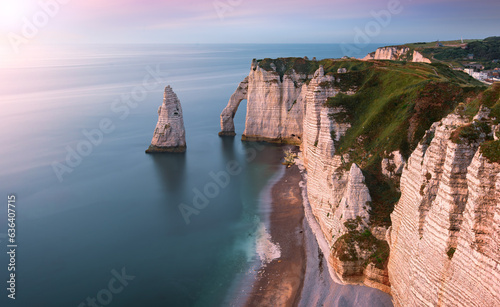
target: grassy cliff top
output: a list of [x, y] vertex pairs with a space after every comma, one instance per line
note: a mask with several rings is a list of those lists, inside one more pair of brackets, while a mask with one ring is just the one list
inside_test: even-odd
[[357, 71], [364, 70], [374, 65], [373, 63], [364, 61], [359, 61], [348, 59], [349, 60], [341, 59], [325, 59], [317, 61], [304, 58], [290, 57], [288, 58], [282, 58], [272, 59], [268, 58], [256, 60], [260, 68], [264, 69], [266, 71], [274, 71], [273, 66], [276, 68], [276, 72], [282, 76], [286, 74], [291, 74], [292, 70], [299, 74], [313, 75], [316, 70], [321, 66], [323, 66], [326, 74], [335, 74], [339, 68], [345, 68], [351, 71]]
[[[406, 159], [416, 147], [432, 124], [450, 113], [460, 102], [469, 102], [487, 87], [463, 72], [450, 69], [447, 65], [436, 63], [430, 64], [393, 61], [368, 61], [373, 65], [365, 70], [338, 75], [339, 79], [348, 79], [346, 75], [354, 73], [358, 76], [356, 83], [358, 90], [354, 95], [339, 94], [328, 99], [326, 105], [332, 108], [341, 108], [340, 112], [331, 113], [331, 117], [338, 122], [348, 122], [352, 126], [336, 144], [336, 154], [348, 155], [350, 161], [358, 164], [363, 170], [372, 199], [370, 221], [375, 224], [390, 225], [390, 214], [400, 195], [397, 191], [398, 183], [387, 179], [382, 175], [381, 160], [397, 149]], [[345, 164], [346, 169], [351, 165]]]
[[337, 147], [339, 153], [350, 153], [351, 157], [360, 165], [369, 164], [369, 157], [360, 158], [352, 149], [361, 146], [364, 151], [372, 155], [399, 150], [407, 157], [414, 149], [432, 123], [439, 120], [453, 110], [457, 104], [475, 96], [486, 89], [484, 85], [463, 72], [452, 70], [445, 65], [437, 63], [432, 64], [399, 62], [395, 61], [370, 61], [372, 66], [362, 71], [352, 72], [337, 75], [341, 79], [348, 79], [349, 74], [354, 73], [358, 76], [356, 83], [358, 89], [355, 95], [340, 94], [327, 100], [327, 107], [342, 107], [343, 111], [332, 115], [337, 122], [349, 122], [352, 126], [340, 141]]
[[[381, 160], [397, 149], [406, 159], [416, 147], [432, 124], [447, 115], [460, 103], [464, 103], [468, 106], [466, 112], [470, 113], [477, 112], [480, 105], [486, 105], [493, 109], [493, 113], [499, 112], [500, 105], [495, 99], [497, 92], [485, 91], [486, 86], [462, 71], [451, 70], [447, 65], [439, 63], [416, 63], [401, 61], [364, 61], [353, 59], [326, 59], [317, 61], [304, 58], [287, 58], [267, 59], [257, 60], [258, 66], [267, 71], [275, 71], [282, 77], [293, 72], [308, 75], [307, 80], [322, 65], [326, 74], [335, 76], [335, 81], [321, 86], [333, 86], [344, 92], [350, 89], [357, 89], [354, 95], [339, 94], [327, 100], [326, 105], [332, 108], [340, 108], [344, 111], [330, 114], [337, 122], [349, 122], [352, 126], [335, 145], [337, 154], [349, 156], [349, 162], [344, 166], [347, 170], [352, 162], [357, 163], [363, 171], [372, 199], [370, 218], [372, 224], [389, 225], [391, 212], [400, 195], [397, 188], [398, 182], [389, 180], [382, 175]], [[491, 146], [484, 151], [491, 156], [495, 156], [495, 147]], [[338, 68], [346, 68], [347, 73], [338, 73]], [[332, 137], [336, 135], [336, 131], [332, 131]]]
[[[481, 64], [487, 69], [491, 69], [496, 67], [500, 67], [500, 63], [492, 61], [500, 59], [500, 37], [490, 37], [483, 39], [471, 39], [462, 41], [460, 40], [423, 43], [425, 42], [405, 44], [405, 46], [418, 51], [434, 62], [442, 62], [452, 64], [453, 66], [460, 67], [465, 66], [470, 63], [477, 63]], [[472, 55], [472, 59], [469, 59], [469, 55]]]

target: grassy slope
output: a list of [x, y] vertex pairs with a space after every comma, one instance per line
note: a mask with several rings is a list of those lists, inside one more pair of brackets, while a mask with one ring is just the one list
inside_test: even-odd
[[[450, 41], [444, 41], [440, 43], [444, 46], [442, 47], [436, 47], [437, 42], [423, 43], [413, 43], [404, 45], [423, 53], [421, 54], [435, 62], [449, 63], [456, 67], [461, 67], [470, 62], [479, 63], [485, 66], [486, 69], [491, 69], [495, 67], [500, 67], [500, 63], [492, 63], [492, 60], [500, 59], [500, 37], [491, 37], [480, 40], [464, 40], [468, 48], [462, 49], [460, 40]], [[465, 58], [470, 54], [473, 54], [475, 59], [471, 60]]]
[[[322, 64], [326, 74], [333, 75], [340, 81], [323, 86], [335, 86], [344, 92], [354, 87], [358, 89], [357, 94], [349, 96], [340, 94], [327, 100], [328, 107], [341, 107], [346, 111], [332, 115], [334, 119], [340, 122], [350, 122], [352, 126], [336, 145], [337, 154], [349, 155], [350, 161], [358, 164], [363, 169], [372, 199], [370, 220], [373, 225], [390, 225], [390, 214], [400, 195], [397, 191], [398, 182], [393, 182], [382, 176], [381, 161], [390, 152], [398, 150], [407, 158], [415, 148], [433, 122], [437, 121], [449, 113], [461, 102], [470, 101], [485, 89], [484, 85], [463, 72], [451, 70], [447, 65], [436, 63], [431, 64], [394, 61], [370, 61], [329, 59], [313, 61], [302, 58], [287, 58], [269, 59], [258, 60], [260, 67], [268, 71], [273, 71], [272, 64], [276, 67], [276, 72], [281, 76], [294, 72], [311, 76]], [[338, 68], [347, 68], [348, 73], [338, 74]], [[476, 99], [477, 106], [469, 108], [478, 110], [480, 102]], [[350, 164], [346, 164], [344, 168], [349, 169]]]
[[392, 182], [382, 176], [381, 161], [390, 152], [398, 150], [407, 158], [417, 145], [433, 122], [437, 121], [454, 109], [458, 103], [476, 95], [484, 89], [483, 85], [462, 72], [454, 71], [441, 64], [431, 64], [382, 61], [371, 61], [372, 67], [363, 71], [361, 80], [358, 80], [359, 88], [356, 94], [349, 96], [340, 94], [327, 100], [328, 107], [341, 107], [346, 111], [331, 115], [338, 122], [350, 122], [352, 126], [337, 144], [337, 154], [348, 155], [351, 161], [356, 163], [363, 169], [372, 198], [370, 222], [375, 225], [390, 225], [390, 214], [400, 195], [397, 191], [397, 182]]
[[[469, 117], [473, 116], [474, 112], [479, 109], [479, 106], [483, 105], [491, 109], [490, 117], [495, 119], [492, 123], [496, 125], [500, 124], [500, 83], [495, 83], [486, 91], [480, 94], [477, 98], [467, 105], [466, 113]], [[500, 139], [495, 141], [489, 140], [481, 144], [480, 151], [490, 162], [500, 163]], [[500, 138], [500, 132], [496, 132], [498, 138]]]
[[374, 65], [373, 63], [360, 61], [356, 61], [333, 59], [325, 59], [318, 61], [314, 61], [302, 58], [296, 58], [292, 57], [290, 58], [280, 58], [274, 59], [266, 58], [261, 60], [257, 60], [259, 67], [267, 71], [273, 71], [272, 64], [276, 67], [276, 72], [281, 76], [292, 73], [292, 68], [297, 73], [301, 74], [312, 75], [318, 69], [321, 64], [324, 68], [326, 74], [335, 74], [339, 68], [346, 68], [351, 71], [357, 71], [364, 70]]
[[[340, 94], [328, 99], [326, 105], [330, 107], [341, 107], [346, 111], [330, 115], [339, 122], [349, 122], [352, 126], [336, 145], [338, 155], [349, 155], [350, 162], [343, 166], [348, 170], [351, 162], [355, 162], [362, 168], [372, 198], [370, 220], [371, 225], [390, 225], [390, 214], [400, 196], [397, 187], [398, 183], [383, 177], [380, 166], [381, 160], [391, 152], [399, 149], [407, 159], [432, 124], [448, 114], [460, 103], [465, 102], [465, 115], [471, 117], [479, 110], [480, 105], [485, 105], [492, 109], [492, 115], [500, 119], [500, 85], [496, 85], [485, 91], [486, 86], [463, 72], [451, 70], [447, 65], [436, 63], [431, 64], [388, 61], [331, 60], [311, 61], [300, 58], [259, 59], [259, 66], [268, 71], [272, 71], [271, 63], [275, 65], [277, 73], [282, 76], [294, 70], [299, 73], [311, 75], [323, 64], [326, 74], [334, 75], [337, 81], [323, 86], [336, 86], [343, 92], [356, 87], [357, 93], [351, 96]], [[359, 220], [346, 222], [348, 232], [336, 240], [333, 247], [337, 256], [341, 261], [358, 260], [355, 245], [370, 253], [364, 264], [373, 263], [380, 269], [386, 268], [389, 254], [389, 247], [385, 241], [378, 240], [367, 230], [360, 232], [356, 229]], [[489, 141], [480, 146], [483, 154], [493, 160], [500, 160], [500, 141]], [[348, 72], [341, 74], [336, 73], [339, 68], [347, 68]]]
[[[436, 47], [436, 46], [438, 42], [434, 41], [435, 42], [421, 42], [404, 44], [407, 46], [418, 50], [420, 49], [427, 48], [431, 48]], [[441, 44], [446, 47], [447, 46], [454, 46], [452, 47], [458, 46], [462, 44], [461, 40], [452, 40], [448, 41], [440, 41]], [[464, 43], [468, 43], [478, 41], [482, 41], [482, 39], [464, 39], [463, 41]]]

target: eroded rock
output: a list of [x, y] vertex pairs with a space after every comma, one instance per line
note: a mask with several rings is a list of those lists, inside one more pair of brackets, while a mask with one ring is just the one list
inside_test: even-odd
[[158, 108], [158, 120], [150, 146], [146, 151], [146, 153], [175, 152], [185, 152], [186, 150], [185, 129], [183, 119], [183, 114], [181, 105], [179, 99], [170, 86], [166, 86], [164, 93], [164, 97], [162, 105]]

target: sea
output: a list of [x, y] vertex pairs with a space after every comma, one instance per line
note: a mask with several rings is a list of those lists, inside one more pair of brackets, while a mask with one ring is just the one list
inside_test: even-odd
[[[37, 46], [29, 56], [13, 62], [3, 61], [0, 67], [0, 267], [0, 306], [32, 307], [37, 306], [230, 306], [241, 300], [241, 282], [255, 274], [255, 266], [263, 257], [258, 248], [268, 211], [262, 209], [270, 201], [265, 192], [280, 173], [283, 147], [262, 143], [247, 143], [239, 140], [245, 124], [246, 101], [242, 102], [235, 118], [236, 138], [219, 138], [220, 114], [237, 86], [248, 74], [252, 59], [284, 57], [339, 58], [344, 55], [340, 44], [227, 44], [213, 45], [129, 44], [125, 45], [81, 45]], [[187, 150], [185, 154], [146, 154], [158, 117], [157, 111], [163, 100], [163, 91], [166, 85], [171, 86], [181, 101], [186, 131]], [[360, 46], [360, 57], [385, 43]], [[7, 297], [14, 292], [15, 299]]]

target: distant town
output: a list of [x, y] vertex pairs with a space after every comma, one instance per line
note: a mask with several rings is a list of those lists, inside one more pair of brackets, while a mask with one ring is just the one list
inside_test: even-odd
[[[466, 68], [463, 69], [463, 71], [470, 75], [474, 78], [478, 80], [488, 84], [492, 84], [494, 82], [500, 82], [500, 68], [496, 68], [488, 70], [485, 70], [483, 65], [475, 63], [471, 63], [466, 65]], [[498, 64], [498, 60], [493, 60], [496, 61]]]
[[463, 71], [478, 80], [489, 85], [495, 82], [500, 82], [500, 37], [496, 36], [483, 39], [463, 39], [452, 41], [440, 41], [428, 43], [418, 43], [408, 44], [409, 47], [418, 51], [433, 62], [440, 62], [448, 64], [454, 69]]

